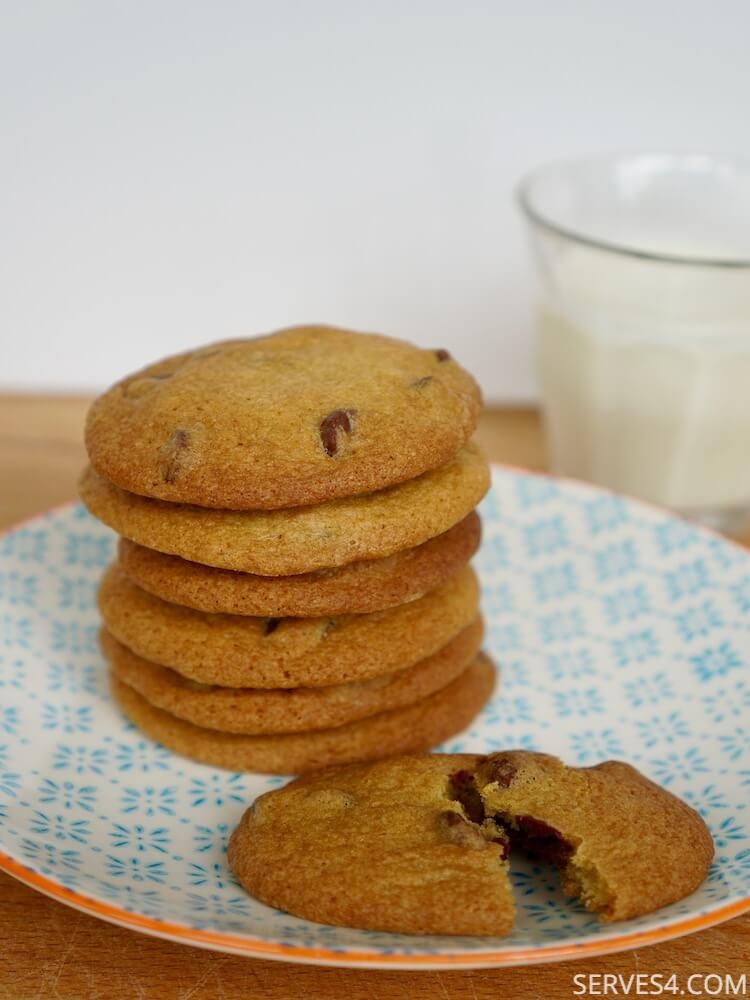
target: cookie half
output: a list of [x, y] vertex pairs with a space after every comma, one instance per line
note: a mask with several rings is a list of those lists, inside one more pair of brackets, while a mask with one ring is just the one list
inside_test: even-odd
[[81, 498], [92, 514], [121, 535], [144, 546], [202, 564], [265, 576], [293, 575], [342, 566], [356, 561], [379, 559], [416, 546], [443, 533], [467, 516], [485, 494], [490, 484], [487, 461], [472, 442], [439, 469], [381, 492], [311, 506], [274, 511], [221, 511], [151, 499], [123, 491], [88, 468], [79, 483]]
[[288, 774], [316, 769], [334, 763], [343, 763], [425, 750], [458, 733], [470, 723], [491, 695], [495, 679], [494, 667], [484, 655], [480, 655], [470, 667], [444, 688], [416, 703], [369, 717], [340, 727], [285, 735], [241, 735], [221, 732], [196, 726], [153, 706], [130, 686], [111, 675], [112, 695], [130, 720], [147, 735], [176, 752], [208, 764], [233, 770]]
[[[586, 768], [567, 767], [556, 757], [524, 750], [492, 754], [479, 764], [473, 783], [483, 802], [476, 820], [485, 816], [509, 830], [511, 842], [559, 867], [563, 888], [607, 922], [636, 917], [682, 899], [696, 889], [706, 877], [715, 851], [706, 823], [695, 810], [624, 762], [608, 761]], [[476, 791], [469, 791], [470, 797], [476, 806]]]
[[337, 497], [360, 495], [404, 481], [445, 464], [473, 433], [481, 407], [480, 391], [472, 377], [442, 350], [425, 350], [395, 339], [322, 326], [300, 326], [257, 338], [221, 342], [165, 359], [121, 380], [92, 404], [86, 424], [86, 443], [92, 464], [102, 476], [126, 490], [167, 501], [230, 509], [273, 509], [314, 504]]
[[483, 634], [482, 619], [477, 619], [435, 654], [402, 671], [365, 681], [327, 687], [286, 689], [227, 688], [198, 685], [172, 670], [143, 659], [118, 642], [104, 629], [100, 634], [100, 644], [115, 676], [143, 696], [150, 704], [198, 726], [225, 732], [252, 734], [287, 733], [340, 726], [381, 712], [403, 707], [425, 698], [444, 687], [465, 671], [478, 654]]
[[449, 787], [451, 773], [476, 765], [471, 756], [436, 755], [420, 757], [404, 757], [363, 765], [332, 768], [299, 778], [282, 788], [260, 796], [244, 814], [228, 845], [228, 861], [239, 881], [255, 897], [269, 905], [312, 921], [382, 931], [417, 934], [503, 935], [511, 929], [514, 910], [504, 843], [487, 839], [464, 819]]
[[99, 591], [99, 605], [106, 627], [118, 641], [148, 660], [173, 669], [197, 682], [228, 687], [285, 688], [332, 685], [387, 674], [408, 667], [436, 652], [477, 618], [479, 593], [477, 577], [468, 565], [437, 590], [415, 601], [373, 614], [310, 619], [288, 618], [270, 619], [230, 615], [210, 615], [165, 602], [136, 586], [115, 563], [105, 573]]
[[413, 600], [437, 588], [470, 559], [479, 546], [481, 531], [480, 518], [473, 512], [451, 529], [415, 548], [404, 550], [384, 559], [356, 562], [342, 568], [292, 576], [270, 577], [214, 568], [142, 547], [126, 539], [120, 539], [118, 554], [120, 564], [128, 576], [142, 588], [167, 601], [210, 613], [224, 613], [269, 617], [310, 617], [379, 611]]

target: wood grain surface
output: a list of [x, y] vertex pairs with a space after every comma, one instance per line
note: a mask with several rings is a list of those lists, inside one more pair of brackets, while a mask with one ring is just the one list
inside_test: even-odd
[[[34, 998], [197, 1000], [220, 998], [346, 998], [350, 1000], [453, 998], [471, 1000], [564, 1000], [581, 994], [573, 975], [677, 975], [682, 990], [691, 974], [749, 975], [746, 995], [750, 995], [750, 914], [718, 927], [667, 943], [614, 956], [525, 968], [461, 972], [386, 972], [310, 967], [222, 955], [154, 939], [95, 920], [48, 899], [0, 872], [0, 1000], [30, 1000]], [[75, 497], [75, 480], [85, 460], [80, 431], [87, 400], [70, 397], [0, 396], [0, 528]], [[529, 410], [500, 410], [485, 414], [478, 437], [493, 460], [539, 469], [545, 467], [538, 417]], [[723, 990], [709, 995], [722, 997], [734, 995]], [[591, 984], [602, 993], [602, 981]], [[634, 983], [629, 995], [636, 996]]]

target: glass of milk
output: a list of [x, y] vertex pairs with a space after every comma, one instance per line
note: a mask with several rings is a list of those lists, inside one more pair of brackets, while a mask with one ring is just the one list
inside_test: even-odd
[[529, 225], [540, 285], [537, 358], [552, 467], [559, 473], [593, 481], [664, 506], [731, 534], [750, 527], [750, 162], [728, 157], [666, 154], [610, 154], [544, 167], [527, 176], [518, 189], [520, 204]]

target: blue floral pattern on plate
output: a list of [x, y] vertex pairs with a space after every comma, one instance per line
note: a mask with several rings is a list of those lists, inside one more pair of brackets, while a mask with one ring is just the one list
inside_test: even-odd
[[627, 924], [605, 925], [563, 896], [553, 871], [518, 858], [512, 871], [519, 916], [512, 934], [502, 939], [403, 936], [316, 925], [263, 906], [242, 892], [226, 863], [226, 840], [245, 807], [257, 794], [284, 782], [278, 777], [224, 772], [182, 759], [140, 735], [112, 705], [95, 639], [98, 624], [94, 596], [97, 579], [115, 549], [113, 535], [76, 504], [45, 515], [0, 536], [0, 849], [12, 861], [62, 887], [73, 906], [90, 898], [151, 920], [151, 929], [181, 927], [180, 940], [205, 929], [227, 937], [213, 945], [263, 955], [271, 945], [304, 960], [310, 948], [334, 964], [416, 962], [421, 967], [450, 955], [468, 966], [511, 960], [541, 961], [563, 946], [609, 949], [624, 935], [678, 928], [689, 917], [717, 914], [750, 897], [750, 553], [648, 506], [577, 483], [496, 468], [491, 492], [483, 503], [484, 541], [476, 562], [482, 580], [488, 649], [500, 668], [501, 682], [493, 700], [469, 729], [440, 748], [450, 752], [516, 747], [543, 749], [585, 766], [613, 755], [627, 760], [702, 811], [714, 835], [718, 853], [707, 882], [691, 898]]

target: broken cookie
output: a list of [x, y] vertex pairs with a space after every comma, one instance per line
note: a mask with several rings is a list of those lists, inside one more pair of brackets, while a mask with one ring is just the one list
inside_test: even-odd
[[625, 763], [611, 760], [586, 768], [567, 767], [557, 757], [521, 750], [489, 755], [478, 767], [474, 778], [487, 814], [508, 831], [512, 845], [558, 867], [564, 890], [606, 921], [624, 920], [645, 914], [691, 894], [706, 877], [714, 852], [710, 834], [699, 813]]
[[229, 844], [229, 863], [243, 886], [261, 901], [301, 917], [330, 924], [404, 933], [503, 935], [511, 929], [514, 916], [507, 857], [516, 848], [558, 868], [564, 890], [606, 921], [629, 919], [677, 901], [695, 890], [705, 878], [713, 856], [713, 843], [704, 822], [694, 810], [625, 763], [610, 761], [588, 768], [567, 767], [555, 757], [527, 751], [510, 751], [487, 756], [449, 755], [392, 758], [377, 763], [331, 768], [299, 778], [281, 789], [266, 793], [245, 813]]
[[476, 767], [478, 758], [447, 755], [393, 758], [374, 763], [326, 769], [299, 778], [282, 788], [262, 795], [245, 813], [229, 844], [229, 864], [244, 887], [264, 903], [317, 922], [393, 932], [484, 935], [505, 934], [512, 928], [513, 912], [505, 845], [492, 841], [465, 815], [461, 804], [452, 797], [451, 774]]

